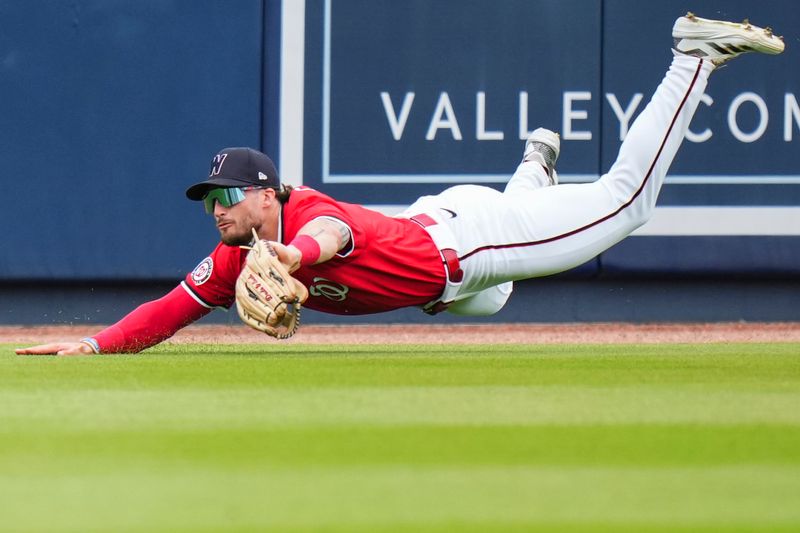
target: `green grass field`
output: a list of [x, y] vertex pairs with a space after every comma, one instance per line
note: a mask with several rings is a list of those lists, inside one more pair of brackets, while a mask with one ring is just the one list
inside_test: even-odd
[[334, 347], [272, 344], [234, 346], [165, 345], [137, 356], [17, 357], [8, 345], [0, 345], [0, 532], [57, 532], [378, 531], [435, 532], [542, 531], [800, 531], [800, 345], [794, 344], [611, 346], [390, 346]]

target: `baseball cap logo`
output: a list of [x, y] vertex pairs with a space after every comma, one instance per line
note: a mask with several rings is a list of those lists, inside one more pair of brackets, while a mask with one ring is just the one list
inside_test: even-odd
[[211, 163], [211, 167], [210, 171], [209, 176], [210, 177], [217, 175], [221, 172], [223, 164], [228, 155], [227, 153], [222, 153], [214, 156]]

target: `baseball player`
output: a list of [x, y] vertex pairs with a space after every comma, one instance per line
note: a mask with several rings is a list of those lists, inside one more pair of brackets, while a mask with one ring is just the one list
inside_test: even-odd
[[221, 150], [212, 160], [209, 177], [185, 191], [190, 200], [202, 201], [220, 233], [221, 243], [172, 291], [160, 299], [143, 304], [115, 324], [79, 342], [53, 343], [17, 350], [17, 354], [62, 354], [136, 352], [162, 341], [214, 309], [231, 307], [236, 298], [236, 283], [245, 263], [253, 235], [268, 241], [277, 258], [309, 292], [304, 306], [324, 312], [347, 315], [383, 312], [412, 305], [432, 314], [444, 311], [466, 315], [490, 315], [500, 310], [511, 294], [513, 281], [558, 273], [584, 263], [623, 239], [649, 219], [668, 169], [682, 141], [714, 68], [745, 52], [781, 54], [785, 43], [769, 30], [750, 25], [702, 19], [690, 13], [674, 22], [674, 58], [662, 82], [631, 128], [611, 169], [593, 184], [558, 184], [555, 166], [560, 150], [559, 135], [540, 127], [527, 140], [522, 161], [503, 192], [475, 185], [454, 186], [435, 196], [422, 197], [399, 216], [389, 217], [354, 204], [342, 203], [308, 187], [282, 187], [272, 161], [264, 154], [245, 147]]

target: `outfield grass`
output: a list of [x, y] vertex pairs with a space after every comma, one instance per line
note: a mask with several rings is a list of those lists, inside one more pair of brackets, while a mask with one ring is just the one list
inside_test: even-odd
[[272, 343], [258, 346], [161, 346], [139, 356], [17, 357], [8, 345], [0, 345], [0, 532], [46, 532], [387, 531], [786, 531], [800, 531], [800, 346], [796, 344], [617, 346], [388, 346], [332, 347]]

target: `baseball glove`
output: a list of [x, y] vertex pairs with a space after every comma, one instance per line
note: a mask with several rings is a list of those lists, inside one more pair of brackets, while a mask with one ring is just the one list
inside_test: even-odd
[[250, 250], [243, 268], [236, 282], [236, 301], [238, 314], [243, 322], [249, 326], [279, 339], [291, 338], [299, 326], [301, 306], [309, 296], [305, 286], [289, 274], [288, 270], [279, 260], [276, 253], [268, 241], [256, 238], [255, 245]]

